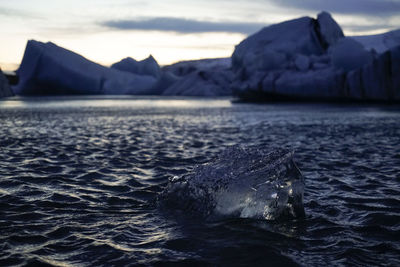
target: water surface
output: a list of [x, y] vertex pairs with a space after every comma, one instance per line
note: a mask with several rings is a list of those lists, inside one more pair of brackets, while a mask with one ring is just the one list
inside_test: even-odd
[[[355, 265], [359, 266], [400, 265], [400, 109], [396, 107], [307, 104], [271, 104], [267, 105], [233, 104], [227, 99], [105, 97], [58, 97], [54, 98], [16, 98], [0, 101], [0, 265], [109, 266], [150, 265], [237, 265], [288, 266]], [[204, 222], [173, 212], [160, 211], [153, 203], [153, 199], [166, 185], [168, 178], [187, 173], [196, 165], [209, 161], [227, 147], [235, 144], [283, 147], [295, 150], [295, 158], [306, 179], [304, 202], [307, 218], [299, 221], [270, 222], [240, 219], [216, 222]]]

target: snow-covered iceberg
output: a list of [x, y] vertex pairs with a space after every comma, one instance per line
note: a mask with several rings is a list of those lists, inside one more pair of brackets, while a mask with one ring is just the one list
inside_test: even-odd
[[0, 68], [0, 98], [3, 97], [13, 96], [14, 95], [9, 84], [8, 80], [1, 70]]
[[320, 55], [325, 53], [327, 48], [339, 39], [344, 36], [341, 29], [328, 13], [323, 12], [315, 19], [308, 17], [304, 17], [284, 22], [266, 27], [242, 41], [236, 48], [232, 56], [232, 67], [236, 70], [243, 68], [247, 69], [248, 73], [260, 70], [283, 69], [287, 68], [293, 58], [299, 54], [306, 55]]
[[73, 52], [60, 47], [50, 42], [46, 43], [30, 40], [27, 44], [23, 59], [17, 73], [19, 77], [19, 83], [14, 88], [15, 93], [21, 95], [44, 94], [148, 94], [157, 81], [153, 76], [147, 75], [139, 75], [115, 69], [108, 68], [95, 63]]
[[[235, 94], [243, 100], [253, 101], [284, 100], [314, 100], [389, 101], [399, 101], [400, 88], [397, 79], [400, 62], [398, 58], [400, 39], [396, 40], [396, 32], [380, 36], [378, 40], [384, 40], [387, 48], [385, 53], [381, 54], [357, 41], [359, 38], [345, 37], [339, 26], [328, 13], [323, 12], [315, 19], [306, 17], [285, 22], [267, 27], [241, 42], [236, 48], [232, 56], [232, 66], [235, 71], [235, 77], [231, 86]], [[397, 41], [399, 46], [393, 46]]]
[[226, 150], [216, 159], [207, 164], [199, 166], [190, 174], [180, 177], [176, 177], [170, 180], [168, 185], [158, 198], [158, 202], [160, 206], [184, 211], [185, 213], [209, 219], [231, 218], [235, 217], [274, 220], [286, 217], [302, 218], [305, 214], [303, 204], [304, 178], [294, 162], [292, 152], [284, 149], [271, 150], [266, 148], [245, 147], [235, 146]]

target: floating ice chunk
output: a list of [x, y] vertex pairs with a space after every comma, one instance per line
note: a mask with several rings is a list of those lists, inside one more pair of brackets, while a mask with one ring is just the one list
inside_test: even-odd
[[304, 179], [293, 159], [293, 152], [284, 149], [270, 150], [263, 148], [245, 148], [237, 146], [228, 149], [216, 159], [209, 163], [198, 167], [191, 173], [185, 176], [172, 179], [158, 198], [160, 206], [183, 210], [189, 213], [211, 219], [235, 217], [274, 220], [286, 216], [298, 218], [304, 216], [303, 199]]

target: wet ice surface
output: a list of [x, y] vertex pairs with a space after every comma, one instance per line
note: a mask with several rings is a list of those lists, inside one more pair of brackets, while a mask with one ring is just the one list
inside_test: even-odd
[[[222, 264], [296, 265], [317, 266], [328, 263], [334, 265], [400, 265], [400, 237], [400, 113], [398, 107], [311, 105], [257, 105], [231, 104], [226, 100], [154, 99], [82, 98], [57, 98], [44, 101], [36, 100], [0, 101], [0, 265], [47, 263], [54, 265], [96, 266], [180, 263], [205, 265]], [[304, 205], [306, 216], [304, 220], [271, 221], [248, 219], [233, 219], [209, 222], [161, 211], [151, 204], [156, 195], [162, 191], [171, 177], [188, 175], [197, 164], [209, 162], [228, 147], [236, 144], [295, 150], [294, 158], [305, 178]]]
[[285, 149], [270, 150], [265, 147], [246, 147], [237, 145], [230, 147], [209, 162], [194, 169], [192, 173], [180, 177], [174, 176], [169, 182], [166, 188], [158, 198], [158, 205], [172, 209], [179, 209], [193, 216], [201, 217], [205, 219], [219, 220], [225, 218], [247, 218], [273, 220], [304, 217], [303, 199], [304, 185], [304, 179], [293, 160], [293, 152]]

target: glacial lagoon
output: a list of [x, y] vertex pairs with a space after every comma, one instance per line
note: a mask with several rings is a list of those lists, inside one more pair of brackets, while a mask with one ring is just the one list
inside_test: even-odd
[[[400, 265], [400, 106], [316, 104], [267, 104], [263, 105], [234, 103], [228, 98], [205, 99], [201, 98], [108, 96], [90, 97], [64, 97], [9, 98], [0, 101], [0, 265], [83, 266], [180, 265], [205, 266], [209, 265], [288, 266], [355, 265], [363, 266]], [[294, 151], [294, 159], [304, 178], [304, 218], [272, 221], [255, 219], [236, 218], [208, 221], [193, 217], [179, 211], [160, 209], [155, 200], [171, 178], [186, 175], [198, 165], [211, 161], [233, 145], [255, 146]]]

